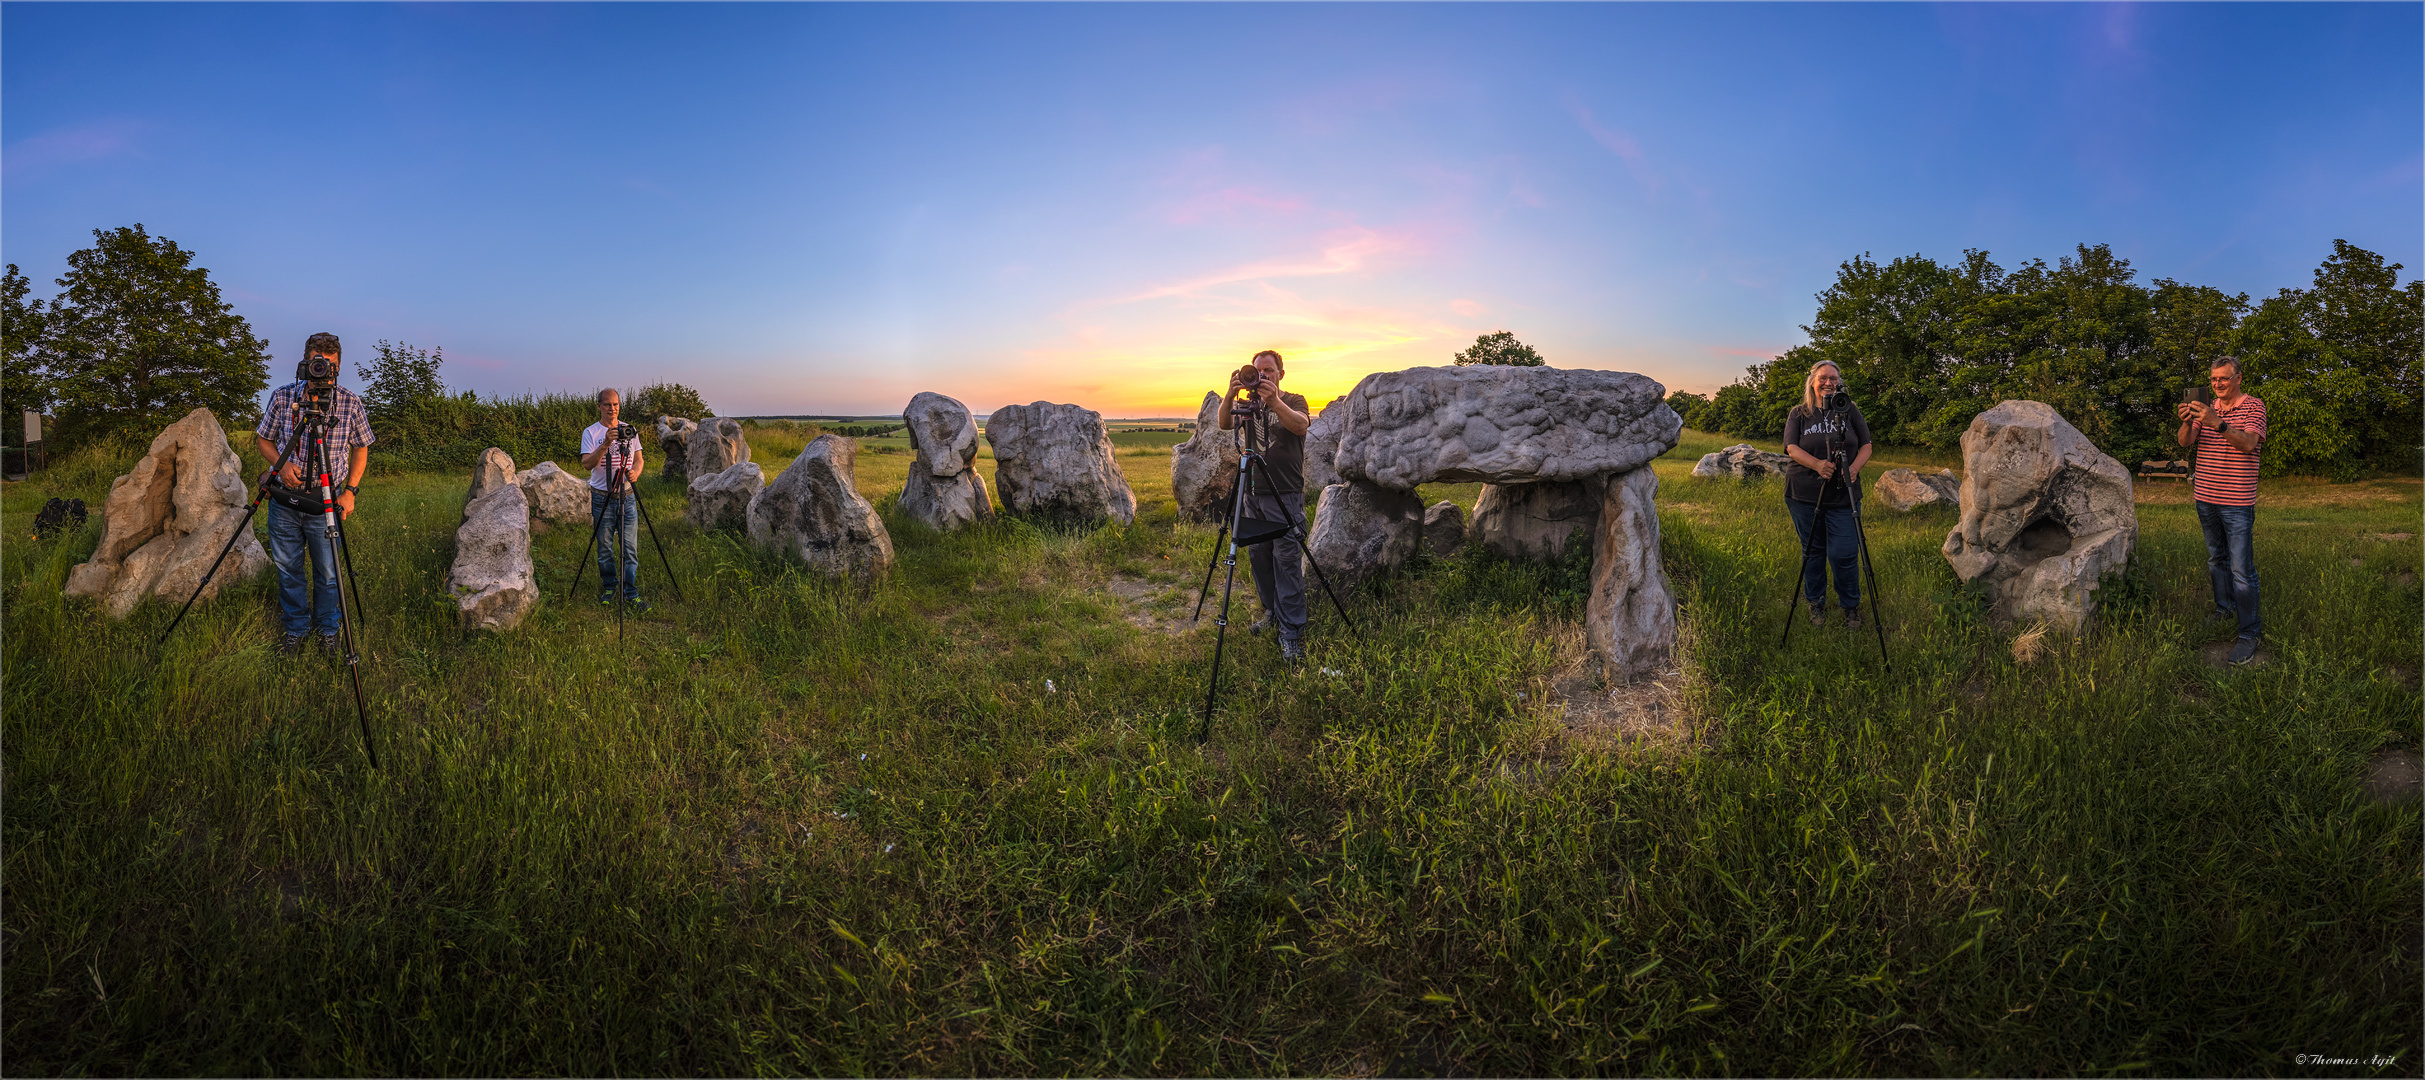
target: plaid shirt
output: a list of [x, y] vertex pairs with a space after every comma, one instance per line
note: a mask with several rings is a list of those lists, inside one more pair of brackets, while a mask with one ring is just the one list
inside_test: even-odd
[[[324, 444], [333, 482], [341, 486], [350, 471], [350, 450], [356, 446], [366, 447], [375, 442], [361, 398], [355, 392], [337, 386], [333, 392]], [[297, 408], [303, 400], [307, 383], [298, 380], [274, 390], [256, 433], [282, 452], [302, 418]], [[299, 444], [294, 451], [295, 457], [309, 470], [309, 446]]]

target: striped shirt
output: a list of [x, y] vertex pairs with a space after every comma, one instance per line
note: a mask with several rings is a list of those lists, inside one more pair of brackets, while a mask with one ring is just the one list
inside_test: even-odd
[[[361, 398], [355, 392], [334, 386], [329, 411], [329, 421], [323, 441], [333, 484], [342, 485], [350, 473], [350, 450], [357, 446], [367, 447], [375, 442]], [[273, 392], [256, 433], [282, 452], [302, 418], [299, 407], [304, 400], [308, 384], [302, 380], [281, 387]], [[310, 446], [299, 443], [294, 450], [295, 459], [305, 464], [308, 475]]]
[[2254, 395], [2244, 395], [2238, 404], [2218, 413], [2234, 431], [2253, 432], [2259, 441], [2259, 452], [2243, 451], [2231, 444], [2225, 435], [2205, 426], [2199, 426], [2195, 448], [2196, 462], [2193, 484], [2194, 498], [2199, 501], [2222, 506], [2253, 506], [2256, 500], [2256, 489], [2262, 445], [2267, 433], [2265, 405]]

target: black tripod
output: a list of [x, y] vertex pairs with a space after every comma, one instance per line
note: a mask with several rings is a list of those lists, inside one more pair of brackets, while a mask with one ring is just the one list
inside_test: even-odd
[[295, 430], [268, 473], [262, 478], [261, 489], [248, 506], [243, 520], [232, 533], [210, 569], [156, 644], [164, 644], [208, 585], [238, 540], [249, 532], [251, 517], [271, 494], [276, 478], [300, 446], [306, 449], [305, 458], [313, 467], [309, 475], [316, 481], [322, 523], [343, 566], [342, 578], [332, 571], [330, 577], [337, 585], [340, 649], [349, 674], [367, 758], [374, 769], [379, 766], [368, 720], [354, 628], [359, 618], [359, 589], [338, 509], [326, 451], [325, 435], [334, 383], [330, 381], [309, 380], [304, 399], [291, 406], [298, 415]]
[[[668, 581], [678, 599], [682, 596], [678, 583], [642, 500], [638, 498], [628, 466], [617, 465], [609, 482], [609, 502], [605, 512], [593, 525], [593, 532], [568, 596], [568, 602], [576, 599], [587, 559], [597, 551], [598, 541], [610, 516], [614, 523], [613, 557], [620, 561], [625, 537], [621, 511], [624, 498], [631, 499], [665, 568]], [[614, 443], [610, 453], [612, 460], [623, 461], [637, 431], [630, 424], [621, 424], [610, 435]], [[620, 642], [630, 594], [637, 580], [623, 582], [616, 592], [618, 642]]]
[[1858, 485], [1851, 482], [1850, 453], [1839, 443], [1846, 424], [1840, 410], [1849, 402], [1838, 392], [1822, 415], [1830, 419], [1829, 459], [1834, 465], [1833, 474], [1823, 483], [1813, 515], [1812, 524], [1803, 537], [1801, 560], [1789, 589], [1789, 603], [1780, 648], [1789, 640], [1795, 613], [1801, 602], [1803, 581], [1814, 557], [1824, 561], [1825, 511], [1829, 494], [1842, 489], [1846, 494], [1858, 542], [1858, 555], [1869, 595], [1872, 625], [1876, 628], [1882, 666], [1889, 673], [1892, 669], [1886, 653], [1878, 599], [1878, 587], [1861, 517], [1862, 494]]
[[[1213, 705], [1217, 695], [1229, 610], [1234, 587], [1237, 548], [1284, 538], [1295, 539], [1344, 624], [1352, 631], [1356, 628], [1314, 558], [1299, 516], [1288, 513], [1285, 503], [1279, 504], [1287, 520], [1274, 521], [1246, 516], [1247, 497], [1253, 477], [1260, 475], [1268, 489], [1276, 490], [1254, 433], [1261, 409], [1251, 397], [1232, 410], [1245, 414], [1236, 416], [1240, 461], [1233, 488], [1232, 510], [1221, 526], [1199, 595], [1199, 603], [1192, 621], [1199, 621], [1209, 594], [1209, 585], [1215, 566], [1222, 564], [1224, 537], [1227, 543], [1226, 573], [1223, 602], [1217, 621], [1216, 648], [1197, 742], [1207, 739]], [[1277, 623], [1277, 611], [1268, 614]]]

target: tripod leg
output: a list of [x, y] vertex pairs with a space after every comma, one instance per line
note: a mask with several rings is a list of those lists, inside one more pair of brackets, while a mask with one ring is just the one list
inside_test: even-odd
[[1236, 546], [1233, 541], [1228, 547], [1227, 570], [1224, 589], [1224, 601], [1217, 620], [1216, 650], [1205, 700], [1203, 717], [1198, 735], [1198, 742], [1203, 743], [1209, 736], [1209, 726], [1220, 677], [1229, 609], [1235, 581], [1236, 557]]
[[642, 524], [645, 528], [653, 545], [660, 555], [661, 563], [664, 567], [668, 578], [669, 585], [678, 599], [683, 598], [675, 575], [660, 539], [653, 529], [653, 522], [648, 516], [645, 506], [645, 501], [638, 498], [636, 492], [636, 481], [629, 479], [626, 473], [627, 485], [633, 486], [635, 503]]
[[1801, 557], [1789, 586], [1789, 603], [1779, 647], [1784, 646], [1789, 640], [1794, 617], [1802, 599], [1803, 580], [1808, 572], [1813, 553], [1814, 541], [1821, 536], [1824, 525], [1824, 500], [1827, 489], [1823, 486], [1819, 502], [1814, 508], [1812, 524], [1801, 536]]
[[[265, 483], [261, 490], [249, 503], [243, 520], [232, 533], [210, 569], [197, 585], [194, 593], [189, 598], [155, 644], [155, 648], [164, 644], [196, 602], [236, 543], [247, 533], [253, 516], [268, 496], [268, 489]], [[276, 462], [271, 464], [270, 474], [274, 475], [280, 471], [298, 448], [304, 433], [304, 425], [298, 424]]]
[[[329, 578], [335, 588], [339, 619], [339, 644], [348, 670], [366, 755], [373, 769], [379, 767], [375, 746], [367, 716], [367, 703], [362, 685], [359, 661], [353, 638], [353, 620], [348, 617], [348, 594], [347, 581], [351, 576], [350, 553], [344, 553], [343, 572], [334, 564], [327, 568]], [[325, 445], [316, 434], [312, 437], [313, 455], [322, 492], [323, 520], [332, 563], [345, 551], [341, 516], [334, 503]], [[360, 598], [355, 597], [353, 602], [358, 611]]]
[[607, 510], [594, 511], [593, 532], [580, 560], [576, 564], [576, 575], [567, 597], [567, 603], [577, 600], [578, 584], [586, 570], [585, 562], [596, 556], [598, 551], [597, 546], [605, 525]]
[[1868, 586], [1871, 610], [1871, 621], [1876, 630], [1882, 666], [1887, 673], [1892, 673], [1891, 663], [1888, 659], [1884, 640], [1881, 610], [1879, 603], [1879, 589], [1865, 533], [1865, 525], [1861, 518], [1857, 497], [1853, 511], [1860, 547], [1859, 551]]
[[[1333, 604], [1336, 612], [1351, 632], [1360, 635], [1360, 628], [1354, 624], [1311, 551], [1310, 539], [1301, 510], [1291, 515], [1289, 536], [1298, 543], [1308, 566], [1312, 568], [1318, 583]], [[1287, 509], [1283, 503], [1283, 512]]]
[[[1233, 534], [1233, 525], [1242, 515], [1246, 488], [1245, 461], [1242, 457], [1238, 475], [1233, 482], [1232, 508], [1228, 515], [1224, 517], [1209, 559], [1205, 576], [1199, 590], [1199, 601], [1191, 622], [1200, 621], [1204, 606], [1209, 597], [1209, 585], [1215, 569], [1221, 561], [1223, 546]], [[1232, 551], [1232, 560], [1234, 565], [1234, 545]]]

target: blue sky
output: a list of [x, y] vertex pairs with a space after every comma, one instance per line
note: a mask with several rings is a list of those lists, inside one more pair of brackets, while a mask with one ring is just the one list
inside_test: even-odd
[[1291, 386], [1321, 402], [1371, 371], [1442, 362], [1483, 332], [1509, 328], [1559, 366], [1629, 369], [1703, 393], [1790, 345], [1843, 259], [1985, 248], [2006, 266], [2107, 242], [2141, 272], [2260, 296], [2305, 283], [2337, 237], [2417, 268], [2425, 238], [2425, 10], [2417, 4], [1546, 5], [69, 4], [0, 4], [0, 251], [46, 294], [93, 230], [138, 222], [192, 250], [285, 368], [312, 330], [339, 332], [357, 366], [377, 338], [445, 348], [449, 383], [492, 394], [684, 381], [721, 413], [884, 413], [931, 389], [980, 409], [1044, 398], [1131, 416], [1180, 414], [1257, 348], [1287, 352]]

